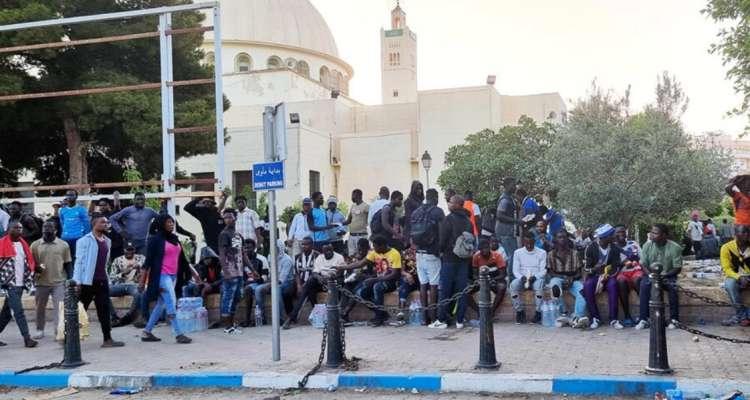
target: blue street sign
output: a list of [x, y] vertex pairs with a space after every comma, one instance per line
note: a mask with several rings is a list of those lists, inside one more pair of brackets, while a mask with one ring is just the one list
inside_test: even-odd
[[282, 160], [277, 162], [257, 163], [253, 164], [252, 170], [253, 182], [253, 190], [259, 191], [279, 189], [283, 189], [285, 185], [284, 180], [284, 164]]

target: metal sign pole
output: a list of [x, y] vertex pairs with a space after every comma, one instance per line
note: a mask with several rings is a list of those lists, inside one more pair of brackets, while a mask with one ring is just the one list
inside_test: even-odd
[[213, 9], [214, 39], [214, 55], [215, 105], [216, 150], [217, 151], [216, 170], [215, 177], [217, 181], [216, 187], [217, 191], [224, 189], [225, 183], [225, 168], [224, 164], [225, 158], [224, 129], [224, 124], [223, 117], [224, 111], [223, 86], [222, 41], [221, 12], [218, 3], [213, 3], [217, 5]]
[[[268, 204], [270, 239], [270, 264], [272, 324], [272, 357], [273, 361], [280, 361], [281, 357], [280, 346], [280, 309], [279, 305], [280, 297], [278, 279], [278, 262], [277, 236], [276, 231], [277, 227], [276, 218], [276, 201], [275, 190], [271, 189], [268, 192], [269, 199]], [[266, 161], [278, 161], [278, 155], [273, 132], [275, 131], [275, 109], [272, 107], [266, 107], [263, 116], [265, 157]]]

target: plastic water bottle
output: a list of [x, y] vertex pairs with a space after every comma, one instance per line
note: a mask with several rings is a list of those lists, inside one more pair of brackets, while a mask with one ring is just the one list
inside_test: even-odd
[[255, 326], [260, 328], [263, 324], [263, 315], [262, 310], [260, 305], [256, 305], [255, 308]]
[[682, 390], [677, 389], [670, 389], [665, 391], [668, 400], [682, 400], [684, 399]]
[[413, 326], [421, 326], [424, 320], [423, 315], [423, 310], [421, 302], [419, 299], [411, 301], [409, 308], [409, 324]]
[[198, 325], [197, 330], [202, 331], [208, 329], [208, 312], [206, 308], [201, 306], [196, 311], [196, 317], [198, 321]]
[[542, 322], [543, 326], [548, 327], [554, 327], [553, 306], [550, 301], [544, 301], [542, 305]]

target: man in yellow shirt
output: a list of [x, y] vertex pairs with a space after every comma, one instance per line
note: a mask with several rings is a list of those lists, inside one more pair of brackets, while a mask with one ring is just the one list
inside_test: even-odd
[[735, 230], [735, 239], [723, 245], [720, 252], [720, 261], [726, 278], [724, 286], [730, 300], [736, 312], [734, 316], [722, 322], [723, 325], [728, 326], [739, 324], [744, 327], [750, 326], [750, 320], [747, 307], [742, 303], [741, 290], [750, 288], [750, 227], [746, 225], [736, 225]]
[[[385, 294], [396, 290], [401, 273], [402, 262], [401, 261], [401, 255], [399, 251], [389, 246], [387, 238], [381, 235], [377, 235], [372, 238], [373, 248], [364, 259], [342, 267], [338, 268], [340, 271], [357, 269], [369, 266], [373, 268], [376, 276], [363, 281], [358, 290], [358, 294], [365, 299], [373, 302], [378, 306], [383, 306]], [[374, 310], [375, 317], [369, 322], [373, 326], [381, 326], [388, 320], [388, 313], [381, 310]]]

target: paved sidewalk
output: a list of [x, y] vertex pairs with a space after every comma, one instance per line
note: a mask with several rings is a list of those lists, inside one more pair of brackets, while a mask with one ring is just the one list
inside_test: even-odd
[[[282, 362], [271, 362], [271, 327], [245, 329], [243, 335], [227, 336], [220, 330], [211, 330], [193, 334], [194, 343], [189, 345], [175, 345], [166, 326], [159, 326], [154, 332], [165, 341], [158, 343], [140, 343], [138, 330], [132, 327], [114, 329], [114, 338], [126, 341], [126, 347], [117, 349], [100, 349], [101, 339], [98, 324], [92, 324], [92, 336], [82, 344], [83, 360], [89, 363], [77, 370], [133, 372], [265, 371], [303, 373], [314, 365], [320, 351], [321, 331], [305, 325], [282, 333]], [[609, 328], [587, 331], [501, 323], [495, 325], [497, 357], [503, 367], [497, 372], [504, 374], [605, 375], [638, 375], [647, 363], [649, 332], [629, 329], [619, 331]], [[361, 357], [360, 371], [368, 372], [420, 373], [476, 372], [473, 367], [478, 358], [478, 328], [438, 330], [406, 326], [399, 328], [347, 327], [347, 355]], [[750, 381], [750, 361], [746, 356], [750, 346], [702, 339], [694, 343], [692, 335], [681, 331], [668, 331], [669, 358], [678, 378], [726, 379]], [[0, 349], [0, 370], [11, 371], [62, 360], [62, 346], [45, 337], [36, 349], [25, 349], [15, 327], [10, 325], [0, 339], [7, 342], [8, 346]], [[703, 326], [709, 332], [747, 339], [750, 333], [747, 329]]]

